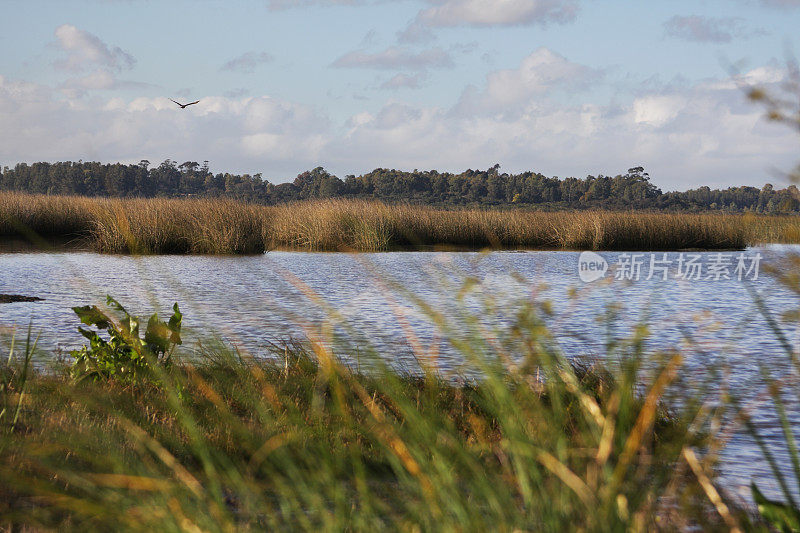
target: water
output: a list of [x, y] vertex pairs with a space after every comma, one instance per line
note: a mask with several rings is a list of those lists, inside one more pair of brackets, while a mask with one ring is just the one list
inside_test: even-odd
[[[647, 322], [650, 332], [648, 351], [679, 349], [687, 356], [680, 380], [680, 390], [715, 389], [723, 381], [745, 398], [755, 398], [763, 391], [758, 364], [763, 364], [776, 376], [788, 376], [791, 370], [777, 338], [755, 306], [752, 290], [763, 295], [769, 309], [776, 314], [798, 306], [797, 297], [763, 272], [763, 264], [778, 264], [787, 253], [800, 253], [800, 247], [776, 247], [723, 254], [730, 261], [729, 280], [678, 280], [674, 275], [679, 253], [668, 254], [673, 266], [666, 281], [655, 275], [648, 281], [650, 254], [645, 254], [639, 280], [613, 280], [613, 267], [625, 258], [618, 253], [600, 254], [612, 267], [603, 280], [585, 284], [578, 278], [578, 252], [401, 252], [355, 255], [335, 253], [273, 252], [257, 257], [157, 256], [140, 258], [102, 255], [86, 252], [0, 254], [0, 293], [44, 297], [42, 302], [0, 304], [0, 326], [31, 327], [42, 334], [40, 345], [51, 351], [65, 350], [83, 344], [71, 306], [102, 303], [109, 293], [140, 317], [157, 310], [167, 315], [173, 302], [179, 301], [185, 320], [187, 346], [214, 333], [252, 354], [264, 353], [268, 343], [290, 338], [314, 337], [329, 340], [328, 332], [346, 335], [348, 345], [364, 353], [372, 346], [400, 366], [412, 366], [417, 358], [434, 358], [444, 371], [459, 371], [464, 358], [446, 342], [448, 334], [456, 337], [468, 334], [463, 314], [475, 316], [485, 338], [497, 338], [525, 301], [549, 301], [553, 308], [548, 324], [564, 351], [572, 357], [601, 358], [608, 342], [629, 337], [637, 324]], [[748, 497], [750, 479], [756, 479], [767, 494], [778, 495], [768, 469], [751, 439], [737, 432], [723, 455], [722, 480], [727, 489]], [[766, 407], [756, 409], [756, 422], [784, 465], [789, 465], [774, 414]], [[734, 269], [739, 256], [751, 260], [757, 252], [763, 256], [757, 280], [753, 270], [740, 281]], [[435, 327], [416, 301], [424, 301], [455, 326], [449, 333]], [[702, 252], [697, 259], [707, 270], [719, 252]], [[790, 416], [800, 425], [796, 398]], [[467, 279], [472, 280], [461, 301], [456, 300]], [[790, 342], [796, 345], [796, 330], [785, 330]], [[713, 375], [720, 368], [730, 368], [724, 377]], [[616, 319], [606, 319], [613, 308]]]

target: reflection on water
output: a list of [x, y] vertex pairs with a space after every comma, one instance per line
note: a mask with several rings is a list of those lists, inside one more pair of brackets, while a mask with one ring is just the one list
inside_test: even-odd
[[[578, 252], [404, 252], [354, 255], [335, 253], [273, 252], [257, 257], [159, 256], [138, 258], [81, 252], [0, 254], [0, 292], [41, 297], [44, 302], [0, 304], [0, 326], [28, 326], [43, 333], [40, 343], [47, 348], [68, 348], [82, 344], [72, 306], [103, 302], [109, 293], [140, 317], [155, 310], [167, 311], [172, 302], [180, 302], [190, 342], [214, 333], [234, 342], [242, 349], [257, 354], [271, 341], [319, 334], [322, 323], [343, 334], [361, 351], [373, 346], [402, 366], [413, 363], [413, 358], [435, 354], [443, 370], [457, 370], [462, 359], [414, 301], [419, 298], [455, 324], [462, 324], [465, 310], [477, 317], [484, 333], [511, 323], [521, 303], [531, 299], [551, 301], [553, 312], [548, 324], [568, 356], [601, 357], [612, 340], [627, 337], [638, 323], [648, 323], [650, 351], [678, 348], [687, 354], [681, 384], [684, 389], [704, 388], [715, 370], [730, 368], [725, 380], [745, 397], [760, 392], [759, 362], [781, 377], [789, 371], [779, 343], [755, 307], [748, 285], [766, 297], [768, 308], [777, 313], [797, 305], [794, 296], [763, 273], [756, 279], [707, 281], [647, 278], [645, 271], [638, 281], [616, 281], [609, 272], [604, 281], [583, 284], [578, 277]], [[751, 478], [770, 477], [749, 439], [737, 434], [725, 453], [723, 474], [728, 486], [737, 490], [748, 485]], [[766, 408], [759, 410], [758, 422], [771, 442], [781, 442], [773, 414]], [[792, 248], [774, 247], [760, 250], [764, 263], [774, 262]], [[455, 300], [466, 278], [477, 282], [459, 304]], [[602, 253], [609, 265], [620, 262], [620, 253]], [[703, 252], [700, 261], [712, 261], [716, 252]], [[468, 333], [457, 326], [450, 334], [456, 336]], [[614, 309], [615, 321], [604, 319]], [[795, 408], [791, 416], [800, 421]]]

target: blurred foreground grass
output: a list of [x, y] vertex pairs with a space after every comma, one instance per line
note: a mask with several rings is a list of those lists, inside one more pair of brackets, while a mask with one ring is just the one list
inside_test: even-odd
[[348, 353], [337, 354], [321, 338], [276, 347], [254, 359], [220, 344], [166, 368], [154, 364], [152, 375], [133, 381], [72, 379], [63, 365], [46, 370], [30, 368], [33, 340], [16, 345], [0, 372], [0, 528], [25, 529], [222, 531], [275, 529], [306, 530], [584, 530], [598, 531], [736, 527], [751, 523], [751, 515], [725, 501], [712, 483], [714, 454], [694, 450], [714, 450], [716, 435], [709, 430], [721, 415], [698, 395], [668, 409], [662, 402], [684, 363], [679, 352], [644, 354], [644, 326], [628, 341], [612, 344], [599, 365], [566, 359], [545, 324], [546, 309], [531, 301], [520, 310], [514, 323], [496, 337], [467, 326], [454, 345], [476, 378], [443, 374], [424, 360], [413, 370], [391, 367], [391, 354], [360, 355], [358, 368]]

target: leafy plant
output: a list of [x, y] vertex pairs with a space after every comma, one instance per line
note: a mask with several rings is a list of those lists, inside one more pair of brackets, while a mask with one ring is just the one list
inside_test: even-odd
[[[117, 379], [132, 381], [151, 373], [154, 364], [169, 368], [175, 347], [182, 343], [180, 334], [182, 321], [182, 315], [176, 302], [173, 307], [173, 313], [168, 322], [160, 321], [157, 312], [149, 317], [144, 334], [144, 338], [140, 338], [140, 321], [138, 317], [130, 315], [122, 305], [111, 296], [107, 296], [107, 307], [120, 316], [118, 320], [96, 306], [81, 306], [72, 308], [83, 324], [94, 326], [97, 330], [78, 327], [80, 333], [89, 340], [90, 344], [70, 353], [76, 359], [71, 370], [72, 376], [77, 379]], [[108, 340], [104, 339], [100, 334], [104, 329], [108, 335]]]

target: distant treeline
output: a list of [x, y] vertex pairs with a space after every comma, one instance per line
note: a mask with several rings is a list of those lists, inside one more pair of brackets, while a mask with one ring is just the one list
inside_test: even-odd
[[800, 211], [800, 191], [793, 185], [783, 189], [775, 189], [769, 183], [760, 188], [744, 186], [715, 191], [706, 186], [681, 192], [663, 192], [650, 182], [649, 176], [642, 167], [629, 168], [626, 173], [613, 176], [588, 176], [584, 179], [549, 177], [531, 171], [518, 174], [501, 173], [499, 164], [487, 170], [467, 170], [459, 174], [434, 171], [406, 171], [379, 169], [359, 176], [349, 175], [342, 180], [319, 167], [302, 173], [291, 183], [272, 184], [259, 174], [211, 173], [207, 164], [188, 161], [181, 164], [168, 160], [154, 167], [144, 160], [137, 164], [104, 164], [93, 162], [21, 163], [12, 168], [4, 167], [0, 175], [0, 190], [47, 194], [118, 197], [223, 197], [270, 205], [309, 199], [344, 198], [376, 199], [385, 202], [408, 202], [418, 204], [450, 206], [532, 206], [550, 209], [600, 208], [609, 209], [649, 209], [673, 211], [701, 211], [712, 210], [787, 213]]

